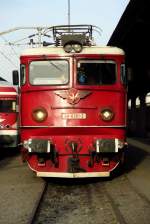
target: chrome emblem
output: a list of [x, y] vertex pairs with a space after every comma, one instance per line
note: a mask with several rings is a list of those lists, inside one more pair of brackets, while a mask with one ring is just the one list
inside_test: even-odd
[[68, 103], [73, 105], [78, 103], [80, 100], [81, 99], [82, 99], [91, 94], [91, 91], [86, 91], [78, 90], [74, 88], [70, 88], [72, 89], [66, 90], [55, 91], [55, 94], [59, 96], [64, 99], [66, 99]]

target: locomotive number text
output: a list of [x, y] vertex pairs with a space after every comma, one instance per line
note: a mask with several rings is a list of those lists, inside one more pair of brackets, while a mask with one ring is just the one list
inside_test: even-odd
[[62, 113], [62, 119], [86, 119], [86, 113]]

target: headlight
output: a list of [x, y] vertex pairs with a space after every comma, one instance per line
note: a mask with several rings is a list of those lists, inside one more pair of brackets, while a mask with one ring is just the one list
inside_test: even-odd
[[72, 45], [70, 44], [66, 44], [64, 47], [65, 52], [70, 53], [72, 50]]
[[68, 43], [64, 45], [64, 51], [68, 53], [75, 52], [76, 53], [80, 53], [82, 50], [82, 44], [78, 43], [70, 42], [72, 43]]
[[80, 44], [75, 44], [74, 43], [73, 48], [76, 53], [80, 53], [82, 50], [82, 45]]
[[107, 108], [103, 109], [101, 111], [101, 116], [104, 121], [111, 121], [113, 119], [114, 115], [113, 111], [111, 109]]
[[46, 120], [47, 116], [48, 116], [47, 111], [43, 108], [35, 108], [37, 109], [33, 110], [32, 115], [33, 119], [38, 122], [44, 122], [42, 121]]

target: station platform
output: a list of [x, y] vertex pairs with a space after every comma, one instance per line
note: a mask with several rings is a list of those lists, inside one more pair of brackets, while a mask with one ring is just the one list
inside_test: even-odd
[[150, 138], [127, 138], [127, 140], [128, 144], [129, 144], [136, 147], [141, 149], [147, 152], [148, 153], [150, 153]]
[[4, 159], [0, 160], [0, 224], [25, 224], [29, 223], [30, 220], [29, 220], [33, 212], [34, 207], [38, 198], [39, 193], [41, 192], [44, 186], [44, 180], [40, 178], [37, 178], [35, 174], [29, 170], [29, 169], [26, 163], [22, 163], [20, 155], [16, 155], [14, 156], [8, 157]]
[[127, 141], [129, 145], [127, 153], [128, 154], [127, 163], [128, 164], [124, 165], [130, 168], [126, 170], [126, 175], [136, 190], [147, 200], [147, 199], [150, 201], [150, 156], [150, 139], [148, 138], [128, 138]]

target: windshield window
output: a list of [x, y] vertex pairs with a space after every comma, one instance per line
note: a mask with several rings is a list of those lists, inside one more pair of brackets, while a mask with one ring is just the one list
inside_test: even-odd
[[0, 99], [0, 112], [7, 112], [5, 113], [10, 112], [15, 112], [16, 110], [16, 101], [12, 100], [4, 100]]
[[79, 61], [77, 65], [77, 83], [81, 85], [110, 85], [115, 83], [116, 81], [116, 64], [114, 61], [108, 60], [81, 60], [83, 61]]
[[29, 79], [31, 84], [34, 85], [63, 85], [68, 83], [69, 79], [69, 66], [67, 61], [65, 60], [45, 60], [43, 61], [34, 61], [30, 63], [29, 70]]

